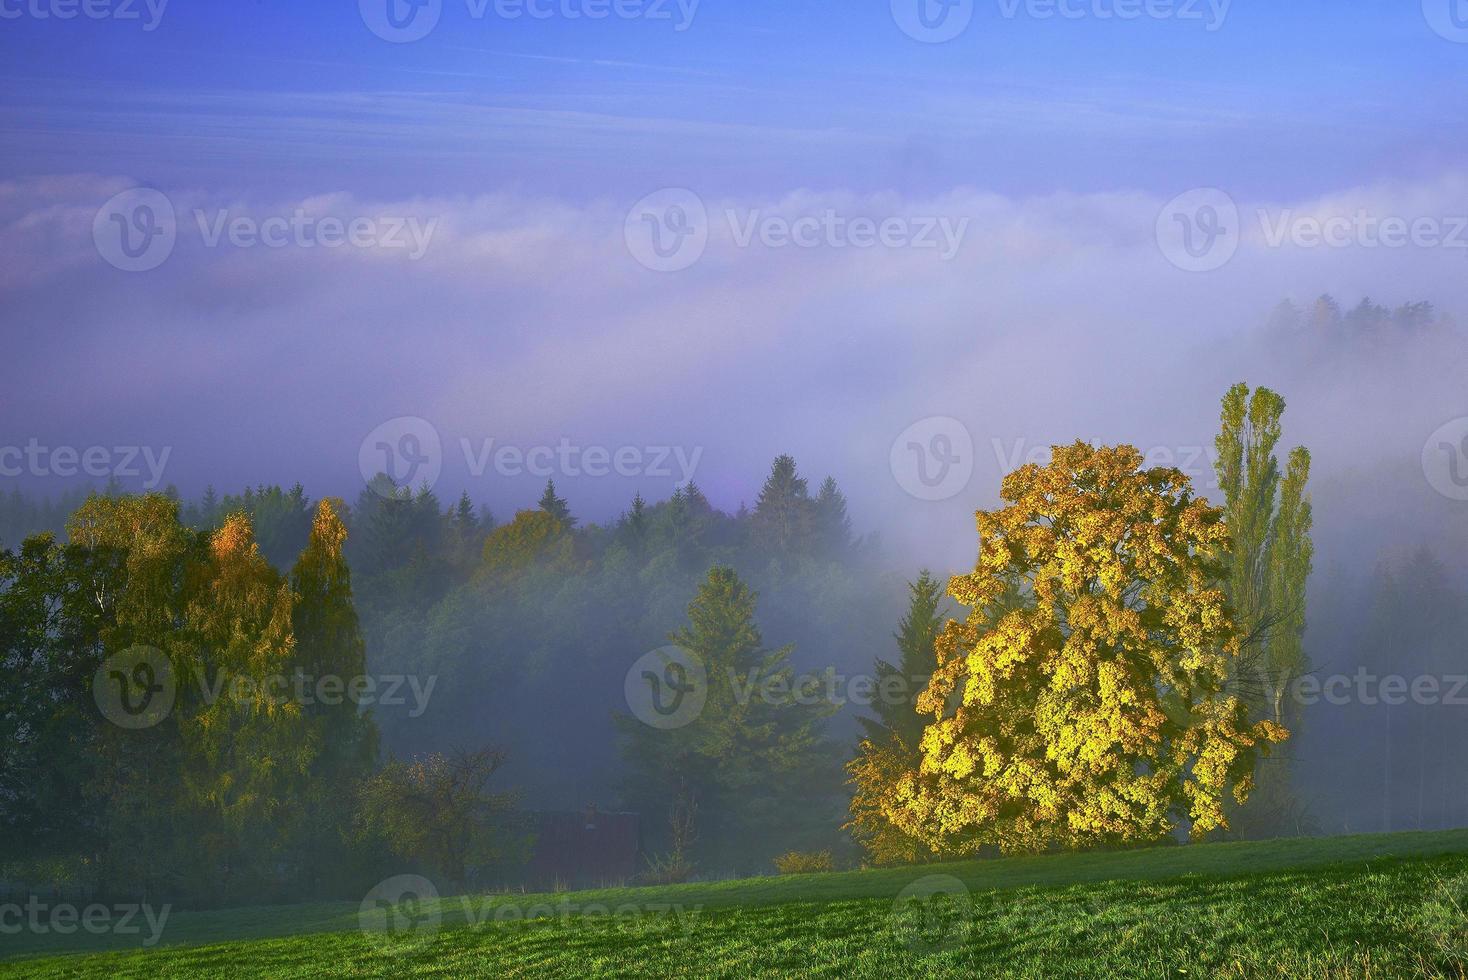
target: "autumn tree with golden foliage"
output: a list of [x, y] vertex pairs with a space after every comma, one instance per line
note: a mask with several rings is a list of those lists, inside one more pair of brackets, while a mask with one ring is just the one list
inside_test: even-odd
[[[981, 546], [975, 572], [951, 579], [949, 595], [974, 610], [965, 621], [950, 621], [936, 643], [938, 666], [917, 708], [934, 719], [923, 734], [921, 767], [902, 775], [887, 800], [894, 825], [944, 851], [968, 854], [991, 845], [1009, 853], [1165, 840], [1183, 825], [1196, 838], [1224, 825], [1224, 799], [1248, 797], [1257, 754], [1289, 734], [1272, 720], [1250, 724], [1246, 705], [1224, 689], [1240, 644], [1223, 589], [1229, 538], [1221, 510], [1193, 495], [1188, 477], [1176, 468], [1142, 469], [1143, 456], [1131, 446], [1097, 448], [1078, 443], [1055, 448], [1050, 465], [1026, 465], [1003, 480], [1003, 509], [976, 513]], [[1023, 584], [1023, 601], [1001, 614], [993, 613], [996, 602], [1016, 579]]]

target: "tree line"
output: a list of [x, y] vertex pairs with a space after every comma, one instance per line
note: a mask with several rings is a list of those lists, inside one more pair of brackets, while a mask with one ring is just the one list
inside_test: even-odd
[[[914, 862], [961, 854], [1154, 843], [1171, 837], [1274, 832], [1300, 817], [1290, 766], [1269, 766], [1303, 721], [1283, 690], [1306, 670], [1304, 585], [1311, 568], [1308, 452], [1278, 458], [1284, 400], [1241, 384], [1225, 397], [1218, 443], [1222, 502], [1208, 503], [1177, 469], [1145, 468], [1136, 449], [1075, 444], [1005, 477], [1000, 509], [978, 512], [979, 564], [945, 583], [925, 571], [908, 584], [888, 571], [874, 538], [855, 538], [840, 488], [829, 478], [813, 493], [790, 456], [777, 457], [753, 507], [722, 513], [691, 483], [656, 504], [637, 497], [615, 522], [581, 523], [551, 481], [538, 504], [503, 523], [465, 496], [445, 507], [430, 490], [374, 480], [351, 506], [272, 486], [185, 503], [169, 495], [96, 494], [74, 510], [63, 535], [39, 534], [0, 556], [1, 657], [16, 684], [4, 694], [0, 813], [10, 874], [82, 877], [97, 887], [216, 904], [348, 893], [386, 870], [411, 866], [463, 887], [505, 880], [533, 844], [523, 812], [606, 801], [643, 815], [652, 879], [763, 872], [780, 853], [832, 851], [875, 863]], [[624, 685], [636, 655], [665, 646], [686, 652], [701, 671], [703, 708], [688, 724], [661, 729], [629, 713]], [[104, 668], [122, 652], [158, 650], [178, 689], [167, 718], [136, 732], [98, 715], [96, 683], [142, 684], [140, 654], [111, 682]], [[829, 665], [899, 681], [855, 726], [829, 703], [798, 696], [796, 677]], [[282, 694], [271, 678], [379, 678], [412, 677], [432, 697], [404, 704]], [[896, 623], [896, 663], [882, 647]]]

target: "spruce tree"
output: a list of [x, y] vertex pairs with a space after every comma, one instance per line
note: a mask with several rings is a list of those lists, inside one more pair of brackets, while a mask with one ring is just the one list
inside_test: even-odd
[[[934, 642], [942, 627], [943, 617], [939, 611], [944, 593], [944, 586], [925, 568], [909, 586], [909, 607], [894, 637], [899, 653], [897, 665], [879, 658], [875, 661], [876, 694], [872, 706], [875, 718], [863, 717], [859, 719], [868, 739], [880, 745], [893, 737], [911, 751], [914, 768], [918, 759], [917, 747], [927, 720], [915, 708], [918, 693], [923, 690], [937, 665]], [[901, 697], [891, 697], [883, 692], [902, 691]]]
[[812, 516], [807, 481], [798, 475], [794, 458], [789, 455], [781, 455], [774, 461], [771, 471], [762, 488], [753, 513], [753, 529], [756, 541], [771, 556], [783, 556], [808, 552], [812, 528]]
[[814, 502], [813, 519], [815, 540], [823, 556], [830, 558], [840, 557], [851, 545], [851, 522], [847, 514], [846, 499], [839, 489], [834, 478], [828, 476], [822, 483]]
[[570, 528], [575, 526], [576, 521], [571, 515], [567, 501], [563, 498], [557, 496], [553, 479], [548, 479], [547, 484], [539, 504], [540, 509], [550, 514]]
[[886, 815], [885, 799], [905, 773], [916, 771], [921, 762], [920, 740], [929, 718], [918, 713], [915, 700], [938, 665], [934, 644], [944, 621], [939, 609], [944, 593], [943, 586], [926, 570], [922, 570], [916, 581], [909, 583], [909, 607], [894, 636], [899, 654], [896, 666], [880, 657], [875, 662], [876, 687], [872, 707], [876, 717], [859, 717], [865, 735], [847, 769], [855, 788], [850, 805], [851, 820], [846, 826], [876, 864], [908, 864], [933, 859], [937, 852], [893, 825]]
[[798, 703], [791, 688], [790, 646], [769, 651], [755, 622], [756, 596], [730, 567], [715, 566], [688, 607], [689, 624], [668, 638], [696, 659], [707, 700], [697, 718], [681, 728], [663, 731], [626, 716], [618, 719], [628, 771], [627, 802], [649, 816], [697, 813], [695, 856], [709, 871], [760, 868], [774, 855], [800, 843], [806, 830], [792, 813], [814, 814], [809, 797], [820, 765], [821, 731], [833, 705]]

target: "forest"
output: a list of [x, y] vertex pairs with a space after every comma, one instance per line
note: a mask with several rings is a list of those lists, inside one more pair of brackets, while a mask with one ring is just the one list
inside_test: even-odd
[[[53, 500], [0, 496], [0, 663], [11, 680], [0, 697], [0, 880], [208, 907], [358, 896], [371, 882], [408, 867], [463, 889], [514, 886], [535, 847], [534, 813], [594, 808], [639, 815], [643, 847], [635, 882], [652, 883], [1149, 843], [1457, 827], [1468, 805], [1455, 711], [1468, 695], [1456, 646], [1468, 599], [1429, 547], [1383, 558], [1357, 582], [1315, 568], [1309, 450], [1289, 445], [1283, 396], [1240, 384], [1222, 398], [1212, 501], [1180, 471], [1148, 466], [1135, 448], [1074, 443], [1005, 477], [999, 509], [978, 512], [975, 569], [954, 575], [895, 562], [876, 534], [855, 529], [837, 480], [807, 478], [790, 455], [776, 456], [752, 505], [722, 513], [691, 480], [661, 501], [635, 496], [613, 522], [582, 521], [551, 480], [536, 505], [501, 517], [464, 494], [452, 502], [378, 475], [349, 502], [270, 485], [182, 500], [176, 491], [129, 494], [116, 485]], [[659, 718], [665, 695], [697, 694], [698, 709], [683, 719]], [[1282, 308], [1272, 329], [1305, 330], [1303, 314]], [[974, 759], [1026, 777], [980, 778]], [[1396, 325], [1422, 315], [1420, 306], [1377, 316]]]

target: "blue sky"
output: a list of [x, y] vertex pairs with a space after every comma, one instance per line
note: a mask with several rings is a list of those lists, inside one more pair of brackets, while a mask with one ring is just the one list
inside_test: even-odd
[[[1277, 196], [1434, 172], [1461, 157], [1468, 129], [1462, 83], [1468, 48], [1434, 35], [1416, 0], [1228, 4], [1219, 27], [1206, 3], [1167, 19], [1102, 20], [1116, 0], [1072, 0], [1081, 18], [1005, 17], [1005, 0], [979, 0], [970, 29], [948, 44], [920, 44], [899, 31], [888, 3], [700, 2], [684, 32], [671, 1], [668, 20], [473, 17], [468, 0], [445, 0], [437, 27], [421, 41], [391, 45], [369, 32], [355, 4], [210, 3], [170, 0], [152, 32], [137, 21], [23, 18], [0, 23], [6, 105], [0, 112], [0, 171], [10, 175], [85, 171], [217, 189], [394, 194], [517, 190], [584, 199], [682, 183], [715, 193], [813, 188], [927, 191], [962, 185], [1012, 194], [1226, 185], [1254, 195]], [[13, 11], [50, 0], [6, 0]]]

